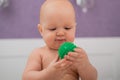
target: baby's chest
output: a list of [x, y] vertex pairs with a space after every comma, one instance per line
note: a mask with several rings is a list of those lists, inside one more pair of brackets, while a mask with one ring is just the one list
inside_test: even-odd
[[63, 78], [60, 79], [63, 80], [79, 80], [79, 77], [77, 76], [72, 75], [74, 74], [66, 74], [66, 76], [65, 74]]
[[[67, 71], [67, 72], [64, 76], [64, 77], [60, 79], [62, 80], [79, 80], [79, 77], [77, 72], [75, 68], [73, 67], [75, 66], [71, 66]], [[47, 60], [44, 62], [44, 69], [48, 67], [52, 62], [54, 60], [49, 60], [51, 59]]]
[[[55, 63], [55, 59], [49, 58], [45, 59], [42, 60], [43, 69], [47, 68], [49, 66], [52, 64], [54, 64], [58, 62], [56, 61]], [[71, 66], [68, 70], [68, 72], [72, 73], [73, 72], [77, 72], [77, 71], [74, 66]]]

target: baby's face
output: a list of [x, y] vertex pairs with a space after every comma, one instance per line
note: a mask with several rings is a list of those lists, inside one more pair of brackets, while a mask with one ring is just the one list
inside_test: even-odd
[[[54, 49], [58, 49], [60, 45], [64, 42], [69, 41], [69, 42], [73, 42], [75, 37], [75, 31], [76, 27], [75, 16], [74, 12], [71, 8], [70, 6], [60, 6], [58, 5], [57, 7], [53, 7], [46, 10], [45, 9], [44, 15], [42, 22], [42, 33], [41, 31], [42, 36], [48, 47]], [[59, 11], [58, 9], [59, 6]]]

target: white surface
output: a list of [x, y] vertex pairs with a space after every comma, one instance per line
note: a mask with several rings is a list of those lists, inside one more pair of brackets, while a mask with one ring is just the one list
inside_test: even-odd
[[[75, 42], [76, 45], [85, 49], [87, 53], [92, 64], [97, 68], [98, 72], [98, 80], [119, 80], [120, 78], [120, 63], [119, 65], [120, 57], [120, 38], [77, 38]], [[39, 39], [0, 39], [0, 80], [21, 80], [23, 70], [25, 66], [26, 61], [28, 57], [28, 56], [34, 48], [39, 47], [43, 45], [45, 45], [44, 44], [43, 40]]]

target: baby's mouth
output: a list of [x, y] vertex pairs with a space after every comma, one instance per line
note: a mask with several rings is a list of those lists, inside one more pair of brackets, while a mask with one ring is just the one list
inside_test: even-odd
[[60, 43], [66, 42], [66, 39], [56, 39], [55, 41], [59, 42]]

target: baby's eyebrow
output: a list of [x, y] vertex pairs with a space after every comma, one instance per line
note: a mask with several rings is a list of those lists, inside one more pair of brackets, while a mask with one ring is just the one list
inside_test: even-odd
[[49, 24], [46, 26], [53, 26], [53, 24]]
[[53, 24], [47, 24], [45, 23], [41, 25], [44, 27], [47, 26], [51, 26], [52, 28]]
[[76, 26], [77, 23], [73, 23], [71, 24], [68, 25], [67, 23], [65, 26]]

